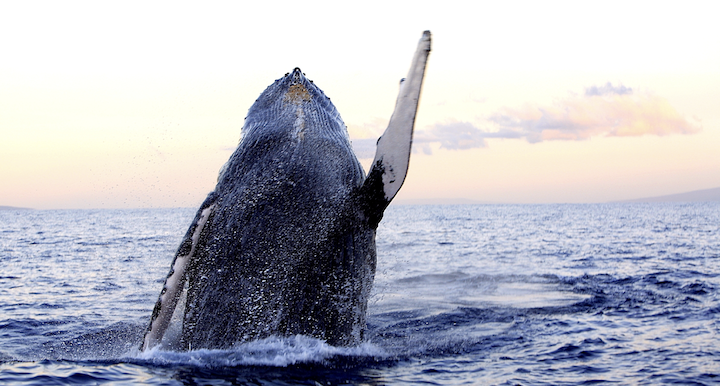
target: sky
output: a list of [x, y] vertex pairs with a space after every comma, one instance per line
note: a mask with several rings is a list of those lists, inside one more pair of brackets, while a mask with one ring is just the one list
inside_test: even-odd
[[246, 111], [265, 87], [297, 66], [331, 98], [343, 117], [359, 157], [367, 169], [374, 152], [374, 144], [390, 118], [401, 78], [405, 76], [422, 30], [432, 30], [433, 43], [417, 118], [409, 173], [396, 201], [463, 199], [495, 203], [594, 203], [663, 195], [720, 187], [720, 30], [713, 2], [473, 2], [469, 1], [259, 2], [58, 2], [0, 2], [0, 205], [47, 209], [169, 207], [197, 207], [216, 184], [217, 173], [237, 145]]

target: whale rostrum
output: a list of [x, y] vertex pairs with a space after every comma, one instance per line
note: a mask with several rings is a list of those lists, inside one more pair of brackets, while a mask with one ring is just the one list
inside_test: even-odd
[[[384, 211], [400, 189], [408, 170], [414, 123], [431, 42], [430, 31], [424, 31], [407, 76], [402, 82], [394, 111], [387, 128], [378, 141], [376, 154], [367, 177], [352, 149], [347, 129], [334, 105], [298, 68], [277, 80], [264, 91], [250, 108], [241, 131], [241, 141], [219, 174], [217, 185], [201, 205], [179, 247], [154, 309], [140, 349], [147, 350], [160, 344], [171, 349], [227, 348], [237, 343], [274, 336], [306, 335], [324, 340], [333, 345], [354, 345], [362, 341], [366, 323], [367, 304], [374, 277], [376, 264], [375, 233]], [[168, 332], [172, 319], [181, 324], [171, 343]]]

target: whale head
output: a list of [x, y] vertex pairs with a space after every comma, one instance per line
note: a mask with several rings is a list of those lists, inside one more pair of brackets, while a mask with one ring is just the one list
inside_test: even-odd
[[311, 138], [321, 138], [348, 141], [349, 137], [346, 127], [339, 113], [328, 97], [310, 80], [306, 77], [298, 67], [293, 71], [278, 79], [261, 94], [249, 110], [243, 127], [241, 131], [243, 140], [255, 141], [272, 136], [279, 140], [290, 139], [296, 141], [300, 141]]

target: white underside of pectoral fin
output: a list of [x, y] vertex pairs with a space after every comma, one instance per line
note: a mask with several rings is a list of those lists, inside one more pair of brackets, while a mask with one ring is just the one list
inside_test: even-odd
[[151, 322], [149, 330], [147, 331], [143, 341], [143, 350], [147, 350], [159, 344], [162, 340], [164, 334], [169, 325], [185, 284], [186, 278], [186, 272], [190, 262], [195, 254], [200, 237], [206, 223], [212, 212], [215, 207], [214, 203], [203, 210], [198, 221], [195, 229], [191, 237], [192, 244], [188, 255], [177, 255], [173, 263], [171, 270], [171, 274], [167, 277], [162, 291], [158, 301], [160, 307], [159, 312]]
[[380, 163], [383, 170], [383, 175], [382, 179], [385, 198], [388, 202], [394, 198], [404, 181], [408, 169], [414, 125], [427, 61], [431, 46], [431, 35], [429, 31], [425, 31], [419, 43], [407, 76], [401, 84], [396, 106], [386, 130], [378, 141], [376, 153], [373, 165]]

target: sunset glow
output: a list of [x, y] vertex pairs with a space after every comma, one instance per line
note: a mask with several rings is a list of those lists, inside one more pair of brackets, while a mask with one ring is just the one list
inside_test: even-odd
[[359, 156], [366, 166], [393, 110], [399, 80], [405, 75], [421, 31], [432, 30], [433, 44], [419, 110], [409, 175], [396, 200], [463, 198], [483, 202], [549, 203], [554, 202], [605, 202], [720, 187], [720, 29], [709, 1], [669, 6], [653, 3], [512, 2], [494, 5], [447, 2], [364, 3], [352, 6], [329, 2], [283, 3], [270, 5], [217, 2], [191, 5], [168, 2], [7, 2], [0, 7], [0, 205], [38, 208], [195, 207], [213, 187], [219, 170], [237, 144], [245, 114], [258, 95], [276, 79], [298, 66], [330, 97], [344, 118]]

